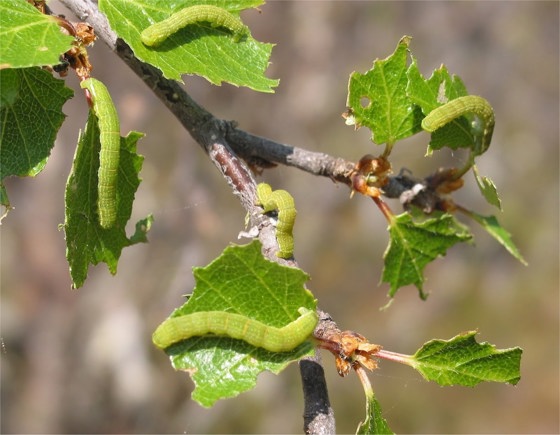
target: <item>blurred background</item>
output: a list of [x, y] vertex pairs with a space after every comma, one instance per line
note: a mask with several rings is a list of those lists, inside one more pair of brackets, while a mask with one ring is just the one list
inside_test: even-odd
[[[429, 299], [421, 302], [414, 287], [401, 288], [389, 310], [378, 310], [387, 303], [388, 285], [379, 285], [387, 239], [386, 222], [370, 200], [357, 196], [350, 200], [347, 187], [285, 167], [266, 171], [261, 179], [293, 193], [299, 213], [295, 231], [296, 255], [301, 267], [312, 276], [309, 287], [342, 329], [355, 329], [391, 351], [412, 354], [430, 338], [448, 339], [465, 330], [479, 329], [478, 341], [488, 341], [500, 348], [523, 347], [522, 378], [518, 385], [484, 384], [475, 388], [441, 387], [425, 381], [414, 370], [384, 360], [370, 377], [391, 429], [399, 433], [559, 433], [559, 169], [559, 2], [429, 2], [271, 1], [257, 10], [241, 14], [257, 40], [276, 44], [267, 75], [281, 80], [275, 94], [261, 94], [227, 85], [216, 87], [197, 77], [184, 77], [187, 89], [195, 99], [218, 117], [237, 120], [242, 129], [284, 143], [353, 160], [383, 150], [370, 142], [370, 131], [345, 126], [343, 119], [349, 74], [370, 70], [374, 59], [390, 56], [402, 35], [412, 35], [411, 49], [425, 77], [442, 64], [463, 79], [470, 93], [487, 97], [496, 111], [496, 126], [491, 149], [477, 162], [481, 173], [494, 180], [503, 200], [503, 213], [485, 204], [471, 175], [457, 197], [466, 207], [487, 215], [496, 214], [530, 265], [522, 266], [474, 222], [465, 221], [475, 234], [475, 245], [458, 245], [427, 268]], [[1, 433], [301, 433], [303, 407], [299, 371], [295, 364], [279, 375], [261, 374], [256, 389], [205, 410], [189, 398], [194, 385], [187, 375], [173, 371], [166, 356], [151, 344], [151, 332], [193, 288], [192, 266], [205, 266], [233, 241], [244, 224], [244, 211], [209, 160], [171, 114], [101, 41], [90, 50], [95, 76], [109, 86], [121, 118], [121, 133], [139, 129], [147, 134], [138, 147], [146, 159], [130, 225], [152, 212], [156, 219], [147, 244], [124, 249], [115, 278], [101, 265], [92, 268], [84, 288], [71, 291], [63, 234], [57, 226], [64, 221], [64, 188], [79, 130], [85, 124], [87, 109], [74, 76], [66, 80], [77, 96], [63, 108], [67, 116], [46, 169], [35, 179], [8, 179], [6, 184], [14, 209], [1, 225], [1, 400]], [[331, 354], [322, 354], [339, 433], [354, 432], [365, 411], [365, 398], [357, 377], [338, 378]], [[441, 165], [461, 166], [464, 155], [445, 151], [424, 159], [429, 136], [421, 134], [397, 144], [392, 157], [393, 168], [406, 167], [421, 177]], [[75, 19], [57, 1], [50, 7]]]

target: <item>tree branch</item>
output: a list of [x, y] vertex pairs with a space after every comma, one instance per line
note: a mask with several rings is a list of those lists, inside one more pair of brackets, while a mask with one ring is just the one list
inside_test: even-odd
[[[177, 82], [164, 78], [158, 69], [137, 59], [128, 45], [111, 30], [106, 18], [91, 0], [60, 0], [63, 4], [71, 10], [82, 20], [86, 21], [93, 26], [98, 37], [102, 40], [135, 72], [169, 109], [208, 155], [214, 142], [218, 141], [247, 162], [256, 162], [264, 167], [278, 163], [294, 167], [317, 176], [324, 176], [352, 187], [351, 175], [355, 167], [355, 163], [323, 153], [319, 153], [280, 143], [257, 136], [237, 128], [236, 123], [219, 119], [195, 102]], [[405, 206], [412, 204], [424, 210], [434, 210], [441, 196], [436, 193], [437, 185], [430, 181], [430, 176], [423, 180], [419, 180], [401, 171], [397, 176], [387, 176], [388, 183], [384, 187], [383, 196], [390, 198], [399, 198]], [[254, 198], [254, 191], [251, 187], [249, 191], [240, 190], [245, 194], [241, 198]], [[252, 216], [250, 204], [242, 201], [245, 208]], [[422, 190], [422, 195], [416, 194]]]
[[111, 30], [105, 17], [91, 0], [62, 0], [60, 1], [80, 18], [93, 26], [99, 39], [103, 40], [147, 85], [169, 109], [199, 144], [209, 153], [209, 138], [221, 136], [225, 131], [225, 139], [230, 148], [240, 157], [248, 161], [257, 158], [265, 162], [272, 162], [292, 166], [318, 176], [325, 176], [350, 186], [349, 174], [355, 163], [321, 153], [311, 152], [303, 149], [279, 143], [257, 136], [236, 128], [235, 123], [217, 119], [191, 98], [177, 82], [164, 78], [158, 69], [142, 62], [135, 57], [130, 47]]
[[[273, 162], [294, 166], [316, 175], [326, 176], [350, 185], [349, 174], [354, 165], [342, 159], [336, 159], [325, 154], [312, 152], [278, 143], [252, 135], [236, 128], [234, 123], [218, 119], [195, 102], [180, 86], [177, 82], [164, 78], [159, 70], [138, 60], [128, 45], [111, 30], [106, 18], [90, 0], [62, 0], [60, 1], [82, 20], [93, 26], [99, 39], [103, 40], [146, 84], [170, 110], [207, 154], [211, 160], [224, 177], [251, 217], [253, 224], [257, 223], [262, 210], [256, 206], [255, 180], [247, 166], [237, 155], [248, 161], [256, 158], [263, 162]], [[318, 356], [300, 361], [300, 369], [303, 385], [305, 401], [305, 413], [304, 428], [306, 433], [325, 434], [334, 432], [335, 426], [334, 413], [330, 405], [323, 369]], [[270, 232], [274, 230], [270, 224], [261, 229], [264, 251], [276, 252], [277, 245], [275, 250], [266, 249], [266, 240], [272, 240], [276, 243], [275, 237], [270, 237]], [[290, 263], [296, 266], [295, 260]]]

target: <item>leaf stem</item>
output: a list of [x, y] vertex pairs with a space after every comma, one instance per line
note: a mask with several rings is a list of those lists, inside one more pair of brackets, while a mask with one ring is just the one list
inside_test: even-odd
[[409, 366], [414, 367], [414, 361], [412, 356], [398, 353], [381, 349], [376, 353], [376, 357], [382, 358], [388, 360], [404, 364]]
[[475, 162], [474, 160], [475, 158], [475, 154], [471, 151], [467, 160], [463, 167], [455, 172], [451, 178], [453, 180], [457, 180], [461, 178], [471, 169]]
[[365, 395], [367, 399], [374, 397], [374, 394], [372, 386], [368, 376], [364, 368], [360, 365], [355, 365], [354, 369], [361, 383], [364, 390]]
[[394, 220], [394, 214], [388, 205], [383, 201], [381, 197], [372, 197], [372, 199], [376, 204], [386, 218], [390, 225], [391, 224], [392, 224]]

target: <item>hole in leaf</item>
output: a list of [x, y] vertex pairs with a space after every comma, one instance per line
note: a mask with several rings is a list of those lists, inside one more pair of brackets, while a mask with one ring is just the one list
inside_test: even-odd
[[363, 95], [360, 99], [360, 104], [362, 108], [367, 108], [371, 105], [371, 101], [368, 97], [364, 96]]

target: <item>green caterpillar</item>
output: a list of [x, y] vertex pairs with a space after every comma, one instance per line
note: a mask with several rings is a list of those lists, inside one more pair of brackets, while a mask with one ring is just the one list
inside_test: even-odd
[[293, 257], [294, 243], [292, 232], [295, 222], [296, 214], [297, 214], [293, 197], [286, 190], [280, 190], [272, 191], [271, 186], [265, 183], [261, 183], [257, 185], [257, 192], [258, 204], [262, 206], [265, 213], [276, 210], [278, 211], [278, 221], [276, 229], [276, 236], [280, 250], [277, 254], [278, 257], [286, 259]]
[[224, 27], [231, 31], [235, 42], [238, 42], [241, 38], [249, 33], [248, 27], [243, 24], [240, 19], [226, 10], [220, 7], [209, 5], [198, 5], [185, 8], [175, 13], [166, 19], [150, 26], [141, 32], [141, 41], [146, 45], [152, 47], [158, 46], [170, 36], [188, 25], [203, 22], [209, 22], [212, 27]]
[[182, 316], [169, 318], [162, 323], [152, 335], [153, 343], [159, 348], [164, 349], [176, 343], [194, 336], [201, 336], [212, 334], [243, 340], [252, 345], [273, 352], [284, 352], [292, 350], [306, 340], [313, 332], [318, 320], [317, 312], [302, 307], [298, 309], [301, 316], [284, 327], [276, 328], [239, 314], [216, 311], [198, 312]]
[[116, 219], [117, 211], [116, 188], [119, 164], [120, 148], [120, 127], [117, 112], [109, 93], [104, 84], [93, 78], [89, 78], [80, 83], [81, 88], [88, 90], [93, 104], [92, 110], [97, 118], [100, 132], [100, 163], [98, 173], [98, 207], [100, 226], [106, 229], [112, 227]]
[[471, 113], [477, 116], [483, 123], [481, 134], [480, 150], [484, 151], [489, 147], [493, 133], [495, 123], [494, 112], [492, 107], [487, 100], [479, 96], [470, 95], [457, 98], [431, 111], [422, 121], [422, 128], [429, 132], [433, 132], [459, 117]]

